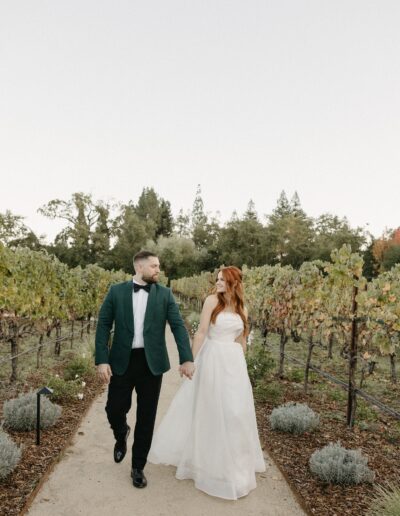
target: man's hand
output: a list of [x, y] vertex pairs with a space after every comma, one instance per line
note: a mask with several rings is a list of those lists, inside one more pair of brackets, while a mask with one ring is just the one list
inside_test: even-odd
[[187, 377], [187, 378], [191, 380], [193, 376], [195, 369], [194, 363], [189, 361], [187, 361], [180, 365], [179, 370], [181, 378], [183, 375]]
[[112, 373], [111, 368], [109, 364], [99, 364], [97, 367], [97, 373], [100, 378], [104, 383], [109, 384]]

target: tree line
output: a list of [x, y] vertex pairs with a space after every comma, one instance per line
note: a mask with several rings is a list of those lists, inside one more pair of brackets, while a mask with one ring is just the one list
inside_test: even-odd
[[44, 238], [34, 233], [25, 223], [23, 217], [10, 212], [0, 213], [0, 242], [7, 247], [27, 247], [34, 250], [45, 250], [70, 267], [85, 266], [94, 263], [107, 270], [123, 270], [128, 273], [132, 272], [132, 256], [141, 249], [146, 248], [157, 253], [160, 258], [164, 272], [171, 279], [197, 274], [204, 270], [212, 270], [222, 264], [253, 267], [265, 265], [289, 265], [298, 269], [304, 261], [318, 260], [329, 260], [332, 251], [347, 243], [353, 252], [360, 252], [364, 261], [364, 276], [371, 279], [400, 261], [400, 229], [387, 231], [381, 238], [376, 239], [363, 227], [351, 227], [346, 217], [342, 218], [327, 212], [316, 218], [308, 216], [303, 209], [296, 192], [290, 200], [283, 190], [272, 212], [261, 217], [257, 212], [253, 201], [249, 201], [246, 211], [241, 216], [235, 211], [226, 223], [221, 223], [218, 216], [206, 212], [199, 184], [191, 210], [180, 210], [177, 216], [173, 216], [170, 202], [162, 197], [151, 187], [144, 188], [136, 203], [130, 200], [127, 204], [95, 201], [90, 194], [79, 192], [73, 194], [69, 200], [54, 199], [39, 208], [38, 212], [50, 219], [60, 219], [66, 224], [50, 244], [44, 242]]

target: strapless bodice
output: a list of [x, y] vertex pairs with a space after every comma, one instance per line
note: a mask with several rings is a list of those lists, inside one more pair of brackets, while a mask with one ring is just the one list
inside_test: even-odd
[[231, 312], [222, 312], [218, 314], [216, 319], [215, 324], [211, 323], [210, 324], [207, 335], [208, 339], [218, 341], [230, 342], [235, 340], [242, 332], [244, 327], [243, 322], [239, 314]]

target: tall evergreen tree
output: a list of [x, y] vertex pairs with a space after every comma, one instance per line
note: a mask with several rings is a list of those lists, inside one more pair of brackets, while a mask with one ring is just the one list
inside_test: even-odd
[[156, 232], [156, 238], [160, 236], [171, 236], [173, 231], [174, 223], [170, 202], [163, 199], [162, 198], [160, 202], [159, 215], [158, 226]]
[[201, 187], [202, 186], [198, 185], [191, 215], [191, 229], [192, 237], [197, 249], [202, 249], [200, 248], [206, 247], [209, 242], [208, 223], [208, 218], [204, 211], [204, 204], [201, 195]]
[[107, 269], [111, 267], [110, 252], [110, 240], [112, 235], [112, 231], [109, 219], [110, 209], [108, 205], [102, 203], [96, 204], [96, 210], [98, 214], [98, 217], [96, 225], [91, 235], [91, 250], [93, 263], [96, 263], [102, 267]]
[[117, 240], [112, 252], [112, 256], [114, 268], [118, 269], [122, 269], [129, 273], [133, 272], [133, 255], [143, 248], [149, 239], [149, 237], [146, 225], [138, 215], [135, 206], [131, 203], [122, 207], [122, 211], [116, 222], [116, 234]]
[[188, 213], [184, 213], [183, 209], [181, 208], [178, 215], [175, 220], [174, 225], [175, 232], [178, 236], [186, 238], [190, 238], [191, 234], [190, 223], [190, 212]]
[[363, 268], [363, 275], [366, 279], [370, 281], [374, 278], [379, 274], [379, 264], [376, 260], [373, 253], [373, 249], [375, 241], [372, 237], [371, 242], [366, 249], [363, 254], [363, 259], [364, 263]]
[[291, 214], [292, 213], [292, 209], [288, 200], [286, 194], [284, 190], [283, 189], [278, 199], [277, 204], [270, 218], [275, 219], [273, 218], [277, 218], [279, 219]]
[[220, 231], [219, 246], [221, 262], [227, 265], [233, 265], [241, 267], [245, 264], [248, 266], [257, 266], [265, 263], [264, 250], [264, 227], [258, 220], [257, 212], [256, 212], [254, 203], [251, 199], [242, 218], [238, 218], [237, 213], [233, 214], [230, 221]]
[[251, 199], [248, 204], [247, 209], [244, 214], [244, 219], [247, 220], [251, 220], [258, 221], [258, 216], [255, 208], [255, 204]]
[[153, 188], [144, 188], [140, 196], [135, 209], [136, 213], [145, 224], [148, 232], [148, 237], [154, 240], [161, 235], [167, 236], [172, 233], [173, 225], [173, 215], [172, 217], [170, 202], [160, 198]]
[[312, 219], [306, 216], [305, 212], [301, 208], [300, 201], [296, 193], [292, 200], [292, 205], [288, 201], [285, 193], [283, 190], [271, 215], [268, 216], [268, 224], [266, 230], [266, 256], [268, 263], [279, 263], [283, 265], [291, 265], [298, 268], [304, 261], [310, 259], [312, 251], [313, 234], [312, 223]]
[[359, 227], [354, 229], [351, 228], [345, 216], [343, 219], [328, 213], [320, 215], [317, 219], [314, 219], [313, 228], [314, 237], [312, 258], [330, 261], [330, 256], [333, 249], [340, 249], [345, 244], [349, 244], [353, 252], [359, 252], [361, 248], [366, 242], [366, 238], [363, 230]]
[[304, 211], [301, 206], [300, 199], [296, 190], [295, 192], [291, 199], [290, 206], [290, 213], [298, 217], [306, 217], [306, 213]]
[[203, 225], [207, 223], [207, 217], [204, 211], [204, 204], [203, 200], [201, 196], [201, 185], [198, 183], [197, 187], [191, 215], [192, 225], [194, 227], [197, 225]]

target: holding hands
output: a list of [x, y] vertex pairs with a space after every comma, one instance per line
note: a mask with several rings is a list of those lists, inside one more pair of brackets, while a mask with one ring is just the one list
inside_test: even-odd
[[191, 380], [195, 371], [195, 367], [193, 362], [187, 361], [180, 365], [179, 369], [180, 375], [181, 377], [186, 376], [187, 378]]

